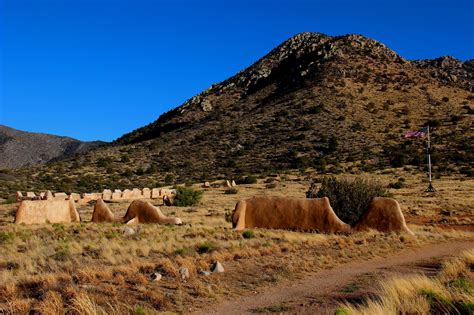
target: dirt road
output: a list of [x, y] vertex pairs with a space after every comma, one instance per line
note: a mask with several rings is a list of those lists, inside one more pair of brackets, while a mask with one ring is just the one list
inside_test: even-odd
[[323, 270], [301, 280], [285, 281], [270, 287], [261, 288], [258, 292], [252, 292], [251, 295], [239, 297], [210, 306], [206, 309], [200, 310], [194, 314], [232, 314], [255, 313], [299, 313], [318, 314], [333, 313], [339, 299], [357, 300], [367, 296], [376, 294], [376, 284], [379, 279], [393, 275], [412, 273], [434, 273], [439, 265], [440, 260], [449, 256], [456, 256], [464, 250], [474, 248], [474, 240], [457, 241], [425, 245], [417, 248], [407, 249], [384, 258], [379, 258], [366, 261], [357, 261], [338, 266], [330, 270]]

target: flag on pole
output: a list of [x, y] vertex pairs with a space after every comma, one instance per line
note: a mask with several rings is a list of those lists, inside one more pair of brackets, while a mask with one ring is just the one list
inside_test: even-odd
[[425, 127], [417, 131], [409, 131], [404, 134], [404, 138], [424, 138], [426, 135], [428, 131], [428, 127]]

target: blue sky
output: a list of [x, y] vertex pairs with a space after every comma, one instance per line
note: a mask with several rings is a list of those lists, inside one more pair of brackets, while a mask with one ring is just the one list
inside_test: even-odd
[[451, 55], [462, 60], [474, 58], [474, 14], [473, 1], [403, 1], [358, 1], [336, 0], [327, 1], [279, 0], [208, 1], [96, 0], [0, 0], [0, 123], [23, 130], [70, 136], [83, 140], [112, 140], [123, 134], [153, 121], [162, 113], [177, 106], [214, 83], [221, 81], [250, 65], [280, 43], [295, 34], [304, 31], [322, 32], [331, 35], [358, 33], [381, 41], [404, 57], [411, 59], [433, 58], [444, 55]]

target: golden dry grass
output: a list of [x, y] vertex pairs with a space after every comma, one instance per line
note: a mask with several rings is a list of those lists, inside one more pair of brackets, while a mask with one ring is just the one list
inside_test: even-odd
[[[31, 310], [44, 313], [117, 314], [139, 312], [152, 313], [165, 311], [184, 312], [201, 307], [230, 295], [241, 294], [282, 280], [302, 277], [306, 274], [354, 260], [383, 256], [401, 249], [424, 243], [471, 237], [469, 232], [441, 229], [431, 224], [409, 226], [417, 235], [413, 237], [379, 233], [373, 231], [348, 235], [329, 235], [291, 231], [254, 229], [255, 237], [246, 240], [240, 232], [234, 231], [224, 217], [225, 211], [231, 211], [238, 199], [258, 195], [266, 195], [303, 197], [310, 183], [296, 175], [288, 175], [276, 188], [268, 189], [262, 179], [258, 184], [238, 186], [238, 195], [226, 195], [223, 188], [206, 189], [202, 201], [196, 207], [161, 207], [164, 214], [182, 217], [185, 226], [139, 225], [134, 236], [123, 235], [124, 226], [119, 224], [90, 224], [93, 205], [80, 205], [78, 209], [83, 220], [80, 224], [62, 225], [62, 224], [27, 226], [11, 224], [16, 204], [0, 206], [0, 309], [7, 313], [26, 313]], [[470, 220], [472, 216], [471, 197], [461, 198], [474, 190], [473, 181], [460, 181], [454, 178], [443, 179], [437, 183], [443, 192], [432, 196], [427, 196], [422, 192], [423, 184], [418, 177], [405, 172], [403, 176], [407, 178], [407, 186], [402, 190], [393, 190], [396, 199], [402, 199], [402, 209], [411, 219], [410, 212], [413, 207], [418, 207], [420, 213], [412, 218], [431, 218], [443, 200], [446, 208], [452, 207], [454, 214]], [[200, 271], [209, 269], [209, 265], [216, 260], [221, 261], [226, 269], [224, 274], [201, 275]], [[401, 170], [393, 170], [392, 174], [366, 175], [385, 183], [393, 180]], [[108, 203], [115, 215], [124, 215], [128, 203]], [[178, 270], [182, 267], [188, 268], [191, 276], [188, 281], [181, 281]], [[164, 276], [160, 282], [152, 282], [149, 277], [152, 272], [159, 272]], [[465, 224], [459, 221], [453, 227]]]
[[340, 306], [338, 310], [339, 314], [381, 315], [384, 314], [429, 314], [436, 313], [455, 314], [459, 313], [464, 314], [471, 314], [474, 310], [474, 276], [471, 267], [474, 262], [474, 250], [470, 250], [465, 252], [459, 257], [450, 261], [445, 262], [441, 271], [436, 278], [430, 278], [421, 275], [405, 277], [399, 277], [380, 283], [381, 291], [379, 298], [367, 300], [362, 306], [356, 306], [346, 303]]

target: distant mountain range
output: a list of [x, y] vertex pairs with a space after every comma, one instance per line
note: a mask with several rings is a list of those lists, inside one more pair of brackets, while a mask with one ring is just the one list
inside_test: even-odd
[[[41, 188], [70, 188], [78, 191], [152, 186], [165, 182], [179, 182], [241, 176], [245, 174], [276, 172], [292, 169], [315, 169], [319, 172], [352, 172], [385, 168], [389, 166], [424, 165], [424, 142], [403, 139], [404, 131], [417, 129], [429, 124], [433, 127], [433, 160], [436, 172], [455, 172], [469, 169], [473, 160], [474, 64], [472, 60], [463, 62], [451, 57], [442, 57], [432, 60], [407, 60], [381, 43], [360, 35], [329, 36], [319, 33], [301, 33], [284, 42], [254, 64], [221, 83], [215, 84], [174, 109], [162, 115], [152, 123], [122, 136], [111, 144], [45, 167], [28, 168], [14, 172], [16, 180], [9, 178], [7, 191], [27, 186]], [[37, 158], [41, 151], [31, 150]]]
[[84, 153], [91, 150], [106, 143], [101, 141], [85, 142], [71, 138], [41, 133], [28, 132], [17, 130], [0, 124], [0, 169], [9, 169], [42, 164], [55, 160], [61, 160], [72, 156], [78, 153]]

